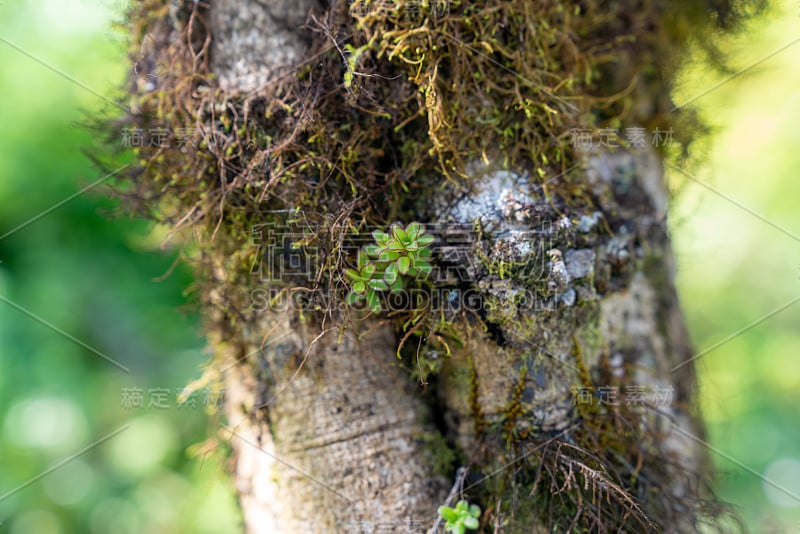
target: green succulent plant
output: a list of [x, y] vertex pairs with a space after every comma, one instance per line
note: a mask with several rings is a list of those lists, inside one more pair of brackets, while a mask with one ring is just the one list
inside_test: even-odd
[[409, 279], [424, 278], [432, 271], [430, 245], [434, 240], [433, 236], [425, 233], [424, 225], [413, 221], [404, 228], [399, 225], [393, 225], [388, 233], [380, 231], [373, 232], [374, 244], [365, 245], [357, 256], [357, 269], [346, 269], [345, 274], [350, 279], [351, 289], [346, 302], [351, 305], [366, 300], [367, 306], [374, 312], [380, 312], [382, 308], [379, 295], [382, 292], [394, 292], [401, 291]]
[[444, 506], [439, 506], [438, 511], [439, 515], [446, 521], [445, 526], [445, 530], [458, 534], [464, 534], [467, 529], [474, 530], [479, 529], [480, 508], [476, 505], [470, 505], [466, 500], [462, 500], [457, 503], [455, 508]]

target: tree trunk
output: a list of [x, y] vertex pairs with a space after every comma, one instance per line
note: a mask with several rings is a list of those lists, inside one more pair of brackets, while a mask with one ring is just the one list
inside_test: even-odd
[[[655, 124], [670, 105], [663, 75], [642, 74], [647, 67], [675, 68], [654, 58], [675, 43], [658, 7], [629, 1], [607, 8], [591, 3], [531, 5], [513, 1], [477, 7], [454, 2], [320, 4], [315, 0], [223, 0], [209, 4], [148, 2], [133, 13], [134, 123], [149, 129], [168, 125], [177, 144], [177, 127], [192, 130], [194, 144], [142, 147], [132, 195], [159, 220], [194, 230], [201, 247], [194, 257], [215, 372], [225, 389], [225, 436], [234, 448], [232, 467], [247, 532], [423, 532], [441, 528], [436, 508], [462, 498], [481, 506], [481, 529], [488, 532], [637, 531], [693, 532], [715, 506], [705, 500], [702, 428], [694, 409], [692, 352], [675, 293], [661, 159], [653, 149], [636, 146], [566, 147], [575, 126], [616, 124]], [[426, 298], [369, 314], [344, 305], [348, 284], [342, 262], [354, 263], [353, 235], [367, 236], [374, 225], [385, 230], [397, 220], [423, 222], [431, 236], [436, 279], [404, 281]], [[623, 22], [620, 14], [636, 9], [641, 13]], [[533, 49], [554, 28], [545, 48]]]

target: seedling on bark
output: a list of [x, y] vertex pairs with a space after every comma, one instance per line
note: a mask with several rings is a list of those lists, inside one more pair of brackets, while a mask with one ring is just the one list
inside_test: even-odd
[[473, 530], [477, 530], [479, 527], [480, 508], [476, 505], [470, 505], [466, 500], [460, 500], [454, 509], [447, 506], [439, 506], [438, 511], [439, 515], [446, 521], [445, 526], [445, 530], [458, 534], [464, 534], [467, 529]]
[[425, 278], [432, 270], [430, 245], [434, 238], [426, 233], [421, 223], [411, 222], [404, 229], [399, 225], [393, 225], [388, 233], [377, 231], [373, 232], [374, 244], [364, 246], [358, 254], [357, 269], [347, 269], [345, 273], [351, 282], [351, 290], [347, 298], [348, 305], [365, 300], [370, 310], [377, 313], [382, 310], [379, 294], [383, 292], [397, 292], [402, 290], [412, 278]]

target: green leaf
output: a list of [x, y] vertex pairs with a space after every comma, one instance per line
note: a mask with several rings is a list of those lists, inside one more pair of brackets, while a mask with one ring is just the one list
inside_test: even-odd
[[466, 512], [468, 509], [468, 502], [464, 500], [460, 500], [457, 504], [455, 509], [459, 512]]
[[373, 290], [378, 291], [383, 291], [388, 289], [388, 286], [384, 280], [378, 279], [373, 279], [368, 282], [369, 287]]
[[465, 527], [474, 530], [478, 528], [479, 526], [479, 520], [474, 517], [469, 517], [464, 519], [463, 524]]
[[369, 261], [369, 256], [361, 251], [359, 251], [357, 257], [357, 265], [359, 269], [362, 269], [364, 265], [366, 265]]
[[374, 263], [366, 263], [361, 270], [361, 275], [363, 279], [371, 279], [373, 274], [375, 273], [376, 267]]
[[477, 518], [480, 516], [480, 507], [476, 505], [470, 505], [469, 509], [469, 513], [472, 517]]
[[372, 291], [367, 292], [367, 303], [369, 307], [373, 312], [378, 313], [381, 311], [381, 305], [377, 293]]
[[376, 245], [364, 245], [363, 250], [366, 254], [367, 255], [374, 258], [378, 256], [380, 252], [380, 248]]
[[390, 262], [396, 260], [400, 256], [399, 252], [387, 250], [380, 253], [379, 260], [381, 261]]
[[407, 274], [409, 270], [410, 265], [410, 261], [408, 257], [404, 256], [398, 258], [397, 263], [396, 261], [398, 271], [403, 274]]
[[352, 85], [353, 80], [354, 76], [352, 71], [348, 69], [348, 70], [345, 71], [344, 76], [344, 87], [349, 89]]
[[387, 233], [375, 230], [372, 234], [377, 244], [383, 246], [388, 243], [391, 237]]
[[429, 263], [422, 260], [417, 260], [414, 265], [414, 268], [425, 275], [430, 274], [433, 268]]
[[366, 284], [362, 281], [357, 281], [353, 286], [352, 291], [357, 294], [361, 294], [365, 292], [366, 288]]
[[388, 284], [392, 284], [398, 279], [397, 267], [395, 263], [390, 263], [386, 268], [384, 272], [384, 279]]
[[362, 296], [351, 291], [348, 295], [347, 297], [347, 301], [346, 301], [348, 305], [352, 305], [357, 303], [361, 300]]
[[434, 241], [434, 237], [430, 235], [424, 234], [426, 235], [420, 235], [417, 239], [417, 243], [418, 243], [420, 247], [425, 247], [430, 244]]
[[440, 506], [438, 509], [438, 514], [444, 519], [449, 522], [455, 522], [459, 516], [457, 512], [453, 509], [449, 507], [445, 506]]
[[403, 289], [403, 281], [401, 278], [397, 278], [390, 286], [391, 293], [392, 292], [394, 292], [399, 291]]
[[345, 269], [345, 274], [354, 281], [358, 281], [363, 280], [360, 273], [359, 272], [352, 269]]
[[417, 222], [412, 222], [407, 225], [405, 232], [412, 240], [416, 240], [416, 239], [423, 230], [421, 224]]
[[404, 242], [408, 241], [408, 236], [406, 232], [398, 225], [394, 225], [392, 228], [392, 233], [394, 237], [397, 241]]

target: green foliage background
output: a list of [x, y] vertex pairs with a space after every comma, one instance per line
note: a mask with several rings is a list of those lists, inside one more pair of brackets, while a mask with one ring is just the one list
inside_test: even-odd
[[[0, 307], [0, 533], [236, 532], [241, 519], [220, 456], [191, 459], [185, 449], [205, 439], [212, 427], [199, 399], [196, 408], [178, 408], [175, 393], [200, 374], [205, 355], [195, 312], [182, 312], [191, 275], [180, 266], [161, 282], [153, 281], [168, 271], [179, 251], [159, 248], [164, 233], [143, 222], [106, 216], [115, 204], [98, 189], [79, 196], [0, 241], [0, 297], [22, 307], [131, 369], [126, 373], [3, 300]], [[795, 119], [800, 117], [800, 45], [785, 47], [800, 35], [800, 5], [793, 0], [774, 4], [768, 16], [736, 40], [723, 44], [740, 70], [780, 50], [777, 54], [691, 103], [719, 130], [697, 160], [704, 162], [687, 178], [677, 170], [670, 174], [677, 194], [671, 219], [678, 263], [679, 289], [698, 353], [725, 341], [698, 359], [711, 455], [721, 473], [716, 486], [723, 498], [735, 504], [755, 532], [797, 532], [800, 514], [800, 488], [800, 364], [799, 305], [792, 305], [746, 331], [738, 332], [800, 295], [800, 227], [795, 216], [800, 187], [795, 171], [800, 165]], [[100, 95], [113, 95], [125, 78], [124, 41], [110, 26], [125, 6], [51, 0], [0, 4], [0, 208], [0, 234], [6, 233], [101, 177], [80, 151], [93, 145], [95, 133], [80, 124], [110, 106]], [[688, 67], [676, 101], [687, 101], [720, 83], [699, 60]], [[168, 408], [123, 408], [125, 388], [141, 388], [147, 400], [149, 389], [169, 389]], [[105, 436], [114, 435], [40, 479], [34, 478]], [[65, 75], [59, 75], [10, 45], [14, 44]]]
[[[116, 204], [99, 186], [0, 240], [0, 295], [129, 368], [129, 374], [2, 301], [0, 308], [0, 531], [15, 534], [96, 533], [215, 533], [239, 531], [240, 515], [220, 457], [189, 458], [186, 448], [207, 438], [210, 427], [202, 392], [192, 407], [177, 408], [176, 392], [201, 373], [201, 364], [207, 360], [195, 311], [181, 312], [191, 280], [189, 271], [179, 266], [162, 282], [153, 281], [168, 272], [178, 250], [160, 250], [160, 232], [144, 222], [109, 216]], [[112, 97], [126, 76], [123, 35], [112, 31], [111, 22], [121, 17], [122, 6], [59, 0], [0, 4], [0, 74], [0, 235], [7, 232], [102, 177], [80, 151], [94, 145], [96, 133], [84, 125], [110, 104], [82, 86]], [[121, 432], [10, 496], [6, 494], [89, 445], [117, 430]], [[143, 390], [144, 408], [123, 408], [123, 397], [132, 387]], [[150, 391], [168, 389], [167, 408], [149, 407]], [[16, 45], [75, 80], [66, 79], [7, 44]]]
[[797, 142], [800, 111], [800, 4], [795, 0], [773, 2], [768, 13], [738, 38], [723, 40], [723, 50], [730, 54], [732, 73], [745, 72], [737, 76], [714, 75], [700, 62], [690, 63], [675, 99], [679, 103], [704, 95], [691, 103], [716, 130], [709, 140], [696, 148], [700, 166], [689, 171], [693, 179], [674, 169], [669, 175], [677, 194], [671, 210], [673, 242], [677, 254], [678, 287], [697, 354], [696, 366], [701, 379], [701, 401], [713, 458], [718, 471], [717, 490], [724, 499], [734, 504], [754, 532], [799, 532], [800, 528], [800, 336], [798, 329], [800, 286], [800, 221], [798, 213], [800, 153]]

